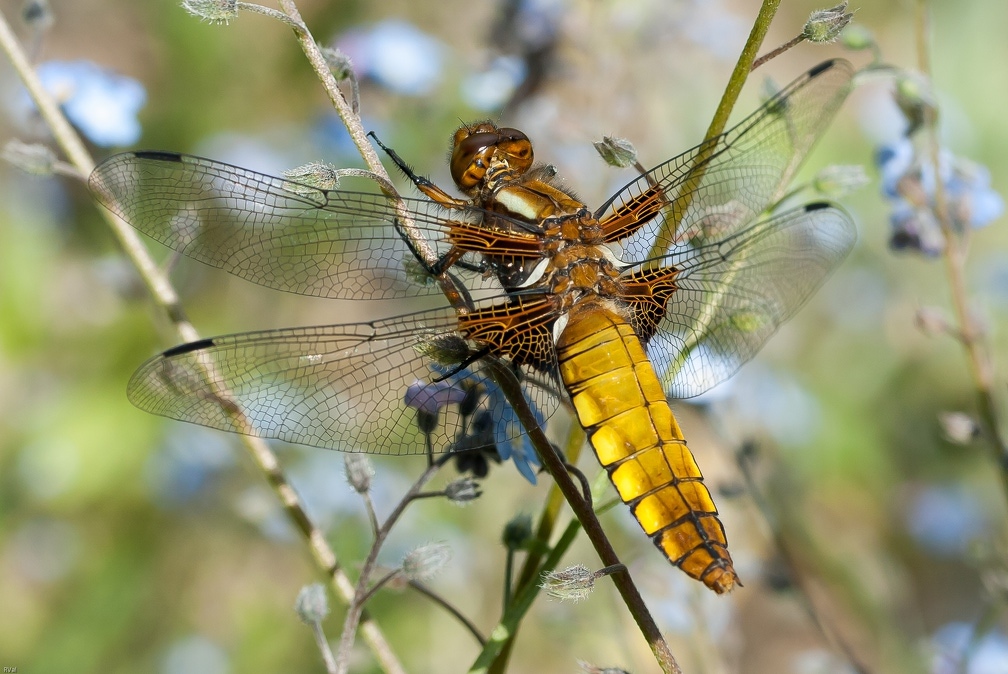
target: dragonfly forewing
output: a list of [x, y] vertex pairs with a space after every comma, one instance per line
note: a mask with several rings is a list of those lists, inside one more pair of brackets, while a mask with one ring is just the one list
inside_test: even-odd
[[[440, 293], [436, 284], [416, 282], [417, 259], [400, 226], [400, 206], [409, 215], [415, 228], [438, 255], [450, 248], [447, 239], [452, 221], [478, 223], [484, 215], [477, 209], [447, 209], [428, 199], [394, 198], [381, 193], [341, 189], [325, 190], [200, 157], [164, 152], [131, 152], [113, 156], [99, 165], [88, 179], [92, 190], [101, 203], [152, 239], [187, 256], [260, 285], [309, 296], [368, 300]], [[481, 278], [471, 275], [476, 287], [488, 286]], [[357, 184], [372, 182], [357, 177]]]

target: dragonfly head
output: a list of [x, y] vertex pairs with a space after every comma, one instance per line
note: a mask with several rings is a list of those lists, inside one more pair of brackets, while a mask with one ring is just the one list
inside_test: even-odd
[[450, 165], [452, 177], [458, 187], [465, 193], [469, 194], [483, 182], [490, 166], [505, 163], [513, 175], [521, 175], [533, 164], [533, 152], [531, 142], [523, 132], [512, 128], [499, 128], [491, 122], [483, 122], [478, 124], [459, 128], [454, 134]]

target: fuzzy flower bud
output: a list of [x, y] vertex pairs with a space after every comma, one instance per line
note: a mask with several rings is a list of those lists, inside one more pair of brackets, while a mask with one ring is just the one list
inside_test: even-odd
[[937, 103], [929, 81], [921, 75], [913, 74], [905, 74], [897, 79], [895, 89], [895, 101], [907, 120], [909, 127], [905, 135], [909, 137], [922, 126], [935, 124], [938, 112]]
[[327, 65], [337, 80], [343, 80], [353, 75], [353, 65], [349, 56], [337, 48], [319, 45], [320, 51]]
[[55, 171], [56, 157], [49, 147], [39, 144], [29, 144], [13, 139], [5, 145], [0, 156], [6, 161], [20, 170], [30, 175], [43, 176], [52, 175]]
[[813, 11], [803, 29], [802, 37], [811, 42], [821, 43], [834, 41], [853, 18], [853, 13], [847, 12], [847, 1], [828, 9]]
[[329, 606], [325, 588], [318, 582], [302, 587], [295, 602], [295, 610], [301, 620], [307, 624], [313, 624], [321, 622], [329, 613]]
[[362, 494], [366, 493], [370, 490], [372, 478], [374, 477], [375, 473], [372, 463], [365, 455], [356, 453], [347, 453], [344, 457], [344, 465], [345, 477], [350, 485], [357, 493]]
[[594, 587], [597, 575], [586, 567], [582, 565], [576, 565], [560, 571], [555, 571], [544, 573], [540, 587], [545, 590], [550, 597], [561, 600], [571, 600], [575, 603], [589, 596]]
[[[284, 177], [301, 184], [316, 188], [328, 190], [337, 188], [339, 183], [338, 170], [332, 165], [322, 162], [311, 162], [294, 168], [283, 171]], [[291, 186], [293, 191], [297, 192], [296, 186]]]
[[405, 555], [402, 564], [402, 573], [407, 579], [415, 581], [426, 581], [431, 579], [445, 566], [452, 556], [451, 548], [446, 543], [432, 543], [417, 547]]
[[203, 21], [216, 25], [226, 25], [238, 16], [237, 0], [185, 0], [180, 4], [184, 10]]
[[532, 524], [531, 517], [527, 514], [518, 514], [506, 524], [502, 534], [502, 541], [508, 550], [514, 551], [522, 549], [527, 546], [532, 537]]
[[22, 11], [22, 17], [27, 25], [37, 31], [42, 31], [47, 30], [54, 24], [54, 18], [48, 0], [29, 0], [24, 5]]
[[445, 488], [445, 495], [453, 504], [462, 506], [468, 504], [482, 495], [478, 482], [470, 477], [462, 477], [451, 482]]
[[602, 141], [593, 143], [596, 150], [605, 162], [611, 166], [619, 168], [625, 168], [634, 165], [638, 159], [637, 151], [632, 143], [626, 139], [604, 136]]

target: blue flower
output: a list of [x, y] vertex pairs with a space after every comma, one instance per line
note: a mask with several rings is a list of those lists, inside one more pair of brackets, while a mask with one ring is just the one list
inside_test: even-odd
[[146, 92], [138, 81], [118, 74], [87, 61], [80, 60], [68, 62], [52, 61], [41, 64], [37, 69], [40, 80], [46, 89], [61, 105], [66, 116], [91, 142], [103, 147], [135, 144], [139, 140], [142, 130], [136, 115], [146, 101]]
[[[520, 473], [532, 484], [536, 484], [536, 474], [541, 465], [539, 459], [528, 435], [521, 427], [521, 423], [515, 410], [507, 400], [502, 391], [494, 382], [485, 381], [490, 409], [502, 411], [495, 419], [495, 436], [498, 453], [502, 461], [512, 460]], [[542, 428], [545, 422], [544, 416], [534, 403], [526, 397], [527, 402], [538, 426]]]
[[430, 92], [437, 84], [441, 77], [446, 48], [442, 43], [408, 23], [400, 21], [383, 21], [367, 31], [352, 31], [340, 39], [341, 50], [351, 58], [358, 76], [371, 78], [383, 86], [397, 93], [409, 95], [422, 95]]
[[435, 416], [444, 407], [454, 404], [460, 404], [467, 396], [467, 392], [460, 386], [443, 380], [431, 383], [427, 383], [417, 380], [408, 387], [403, 402], [408, 406]]
[[955, 557], [964, 555], [975, 541], [988, 539], [990, 526], [982, 505], [971, 491], [961, 486], [929, 485], [911, 495], [905, 516], [905, 525], [912, 537], [925, 549], [933, 554], [944, 557]]
[[909, 138], [903, 138], [896, 143], [880, 148], [876, 153], [875, 159], [881, 175], [882, 192], [890, 201], [893, 208], [890, 218], [893, 233], [889, 244], [895, 249], [911, 249], [930, 255], [938, 255], [944, 250], [944, 237], [935, 210], [935, 190], [938, 179], [943, 186], [950, 225], [956, 233], [985, 226], [1002, 215], [1004, 211], [1004, 200], [990, 185], [990, 174], [986, 168], [967, 159], [956, 157], [944, 149], [939, 156], [937, 178], [933, 162], [919, 155]]
[[931, 666], [928, 671], [934, 674], [984, 674], [1008, 671], [1008, 637], [995, 627], [985, 632], [982, 627], [962, 622], [950, 622], [942, 625], [934, 633], [931, 639]]
[[[536, 484], [536, 473], [540, 465], [536, 452], [515, 411], [498, 385], [492, 381], [476, 375], [468, 367], [451, 374], [449, 368], [433, 363], [430, 368], [442, 379], [433, 383], [415, 382], [408, 387], [404, 399], [405, 404], [431, 416], [436, 416], [444, 406], [456, 404], [472, 407], [465, 414], [473, 419], [466, 433], [456, 441], [454, 451], [467, 453], [478, 452], [491, 447], [495, 449], [499, 460], [512, 460], [520, 473], [532, 484]], [[545, 417], [535, 404], [525, 397], [537, 423], [542, 428], [545, 423]], [[482, 469], [475, 472], [486, 474], [485, 461]], [[478, 399], [472, 397], [474, 391], [478, 393]]]

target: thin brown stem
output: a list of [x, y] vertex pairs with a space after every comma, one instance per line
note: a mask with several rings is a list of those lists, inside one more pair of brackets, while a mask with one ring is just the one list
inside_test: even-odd
[[796, 46], [806, 39], [804, 35], [798, 35], [796, 37], [754, 60], [750, 68], [750, 72], [754, 71], [767, 62]]
[[[980, 425], [1000, 474], [1004, 496], [1008, 504], [1008, 445], [1000, 425], [1000, 410], [994, 387], [994, 368], [983, 333], [972, 316], [965, 278], [965, 264], [968, 252], [969, 231], [958, 233], [950, 217], [945, 187], [942, 180], [936, 178], [934, 190], [934, 213], [941, 227], [945, 243], [943, 256], [958, 333], [965, 350], [976, 392]], [[919, 0], [917, 15], [918, 68], [925, 76], [930, 77], [929, 11], [926, 0]], [[929, 124], [927, 130], [929, 158], [935, 176], [940, 176], [940, 147], [937, 124]]]
[[481, 648], [486, 646], [487, 641], [486, 637], [481, 634], [478, 627], [454, 606], [438, 594], [418, 581], [409, 580], [409, 584], [413, 589], [427, 597], [454, 617], [469, 631], [480, 645]]
[[413, 502], [423, 487], [441, 467], [442, 463], [436, 463], [427, 468], [414, 483], [376, 533], [375, 538], [368, 555], [363, 564], [357, 584], [353, 591], [337, 652], [337, 672], [344, 674], [349, 666], [351, 648], [359, 625], [363, 627], [364, 605], [369, 594], [369, 580], [377, 562], [377, 557], [392, 528], [396, 524], [408, 505]]
[[[242, 435], [241, 440], [255, 464], [273, 488], [295, 526], [304, 536], [315, 564], [329, 579], [337, 596], [349, 603], [353, 596], [353, 585], [340, 566], [322, 531], [315, 526], [280, 466], [278, 458], [262, 439], [249, 435]], [[95, 163], [80, 138], [43, 87], [26, 57], [2, 11], [0, 11], [0, 46], [14, 67], [59, 146], [80, 176], [90, 175]], [[138, 272], [155, 304], [170, 321], [181, 339], [187, 342], [199, 340], [200, 335], [186, 317], [176, 291], [150, 255], [134, 229], [108, 210], [99, 209], [114, 237]], [[365, 616], [363, 631], [367, 641], [386, 672], [397, 674], [404, 671], [379, 628], [369, 616]]]

